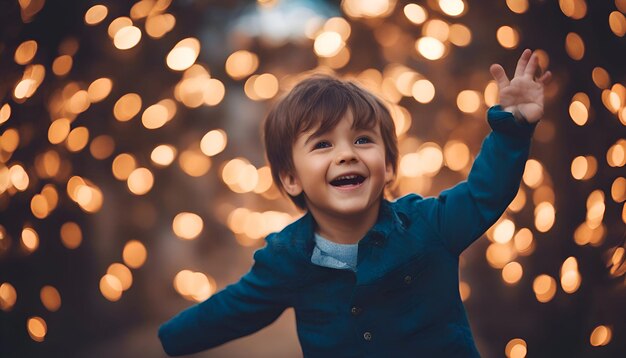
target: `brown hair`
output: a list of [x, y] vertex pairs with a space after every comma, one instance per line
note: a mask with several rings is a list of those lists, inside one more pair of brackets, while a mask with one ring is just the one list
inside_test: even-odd
[[[381, 100], [367, 90], [352, 82], [340, 80], [326, 75], [315, 75], [300, 82], [283, 98], [275, 105], [266, 118], [264, 128], [264, 138], [267, 158], [269, 162], [274, 182], [284, 194], [285, 192], [280, 179], [280, 172], [293, 172], [295, 168], [293, 161], [293, 145], [300, 134], [318, 126], [316, 134], [323, 134], [333, 129], [342, 119], [346, 111], [350, 109], [354, 119], [353, 128], [372, 128], [376, 125], [380, 125], [381, 134], [384, 142], [386, 161], [391, 164], [395, 174], [397, 166], [398, 151], [394, 123], [388, 110]], [[296, 197], [288, 196], [300, 209], [306, 209], [305, 195], [301, 194]]]

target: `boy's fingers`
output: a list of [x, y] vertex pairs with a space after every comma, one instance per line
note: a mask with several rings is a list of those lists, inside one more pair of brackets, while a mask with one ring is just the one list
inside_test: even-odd
[[514, 77], [522, 76], [523, 75], [528, 63], [530, 57], [532, 52], [529, 49], [525, 49], [519, 59], [517, 65], [515, 72]]
[[496, 81], [499, 88], [499, 89], [503, 89], [509, 85], [509, 80], [502, 66], [498, 64], [494, 64], [490, 66], [490, 72]]
[[550, 79], [551, 79], [552, 75], [550, 71], [548, 71], [544, 73], [537, 81], [544, 84], [549, 83]]
[[537, 55], [533, 54], [532, 54], [524, 71], [524, 75], [532, 78], [535, 73], [536, 70], [538, 65], [538, 59]]

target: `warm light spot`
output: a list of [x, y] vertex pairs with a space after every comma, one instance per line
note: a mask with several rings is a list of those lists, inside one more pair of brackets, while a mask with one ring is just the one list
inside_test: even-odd
[[575, 257], [570, 257], [565, 260], [561, 268], [561, 285], [564, 291], [569, 294], [573, 293], [578, 290], [581, 284], [581, 276], [578, 270], [578, 265]]
[[174, 146], [170, 145], [163, 144], [156, 147], [152, 150], [150, 158], [157, 166], [165, 167], [171, 164], [175, 158], [177, 151]]
[[0, 309], [6, 312], [11, 310], [15, 304], [17, 298], [17, 294], [15, 288], [9, 282], [5, 282], [0, 285]]
[[610, 326], [600, 325], [595, 328], [591, 334], [590, 339], [590, 344], [593, 346], [602, 346], [606, 345], [611, 341], [612, 335], [612, 330]]
[[390, 112], [392, 119], [394, 123], [396, 135], [399, 137], [403, 135], [408, 131], [411, 126], [412, 120], [411, 115], [407, 109], [401, 106], [395, 105], [390, 105]]
[[108, 28], [108, 34], [111, 39], [114, 39], [117, 33], [117, 32], [126, 27], [133, 26], [133, 24], [132, 20], [128, 17], [118, 17], [111, 22]]
[[166, 60], [167, 66], [173, 70], [178, 71], [183, 71], [190, 67], [195, 63], [200, 51], [200, 42], [195, 38], [190, 37], [179, 41], [175, 46], [168, 54]]
[[526, 228], [521, 228], [515, 235], [513, 239], [515, 248], [521, 255], [526, 255], [530, 253], [533, 249], [533, 235], [530, 230]]
[[533, 290], [535, 294], [538, 301], [542, 303], [546, 303], [550, 301], [554, 296], [556, 292], [556, 280], [550, 276], [545, 274], [537, 276], [533, 282]]
[[244, 50], [240, 50], [231, 54], [227, 59], [225, 64], [225, 68], [228, 75], [234, 79], [239, 80], [244, 78], [248, 76], [253, 73], [257, 69], [259, 64], [259, 60], [257, 55], [251, 52]]
[[405, 15], [413, 24], [420, 25], [425, 22], [428, 16], [424, 8], [419, 5], [412, 3], [406, 5], [403, 9]]
[[348, 64], [350, 60], [351, 53], [347, 47], [342, 47], [340, 51], [336, 55], [332, 57], [322, 58], [320, 63], [333, 69], [338, 69], [342, 68]]
[[257, 170], [258, 176], [258, 182], [256, 186], [253, 191], [258, 194], [265, 193], [272, 187], [273, 181], [271, 173], [271, 169], [267, 166], [263, 166]]
[[514, 338], [508, 342], [505, 348], [505, 353], [506, 357], [511, 358], [522, 358], [526, 357], [527, 351], [527, 346], [526, 342], [522, 339], [518, 338]]
[[472, 113], [477, 112], [480, 107], [481, 103], [480, 96], [479, 92], [470, 90], [463, 90], [458, 94], [456, 102], [458, 107], [462, 112], [467, 113]]
[[182, 152], [179, 156], [179, 164], [182, 170], [187, 174], [193, 177], [199, 177], [205, 175], [209, 170], [211, 166], [211, 162], [210, 158], [203, 154], [200, 150], [194, 149], [190, 149]]
[[106, 17], [108, 13], [107, 7], [103, 5], [95, 5], [90, 8], [86, 11], [84, 18], [85, 23], [89, 25], [95, 25], [103, 21]]
[[77, 152], [82, 150], [87, 144], [89, 140], [89, 130], [85, 127], [78, 127], [71, 130], [67, 138], [67, 147], [70, 152]]
[[457, 17], [463, 14], [465, 10], [465, 3], [461, 0], [439, 0], [438, 2], [439, 6], [444, 13], [452, 17]]
[[27, 227], [22, 230], [21, 237], [22, 244], [23, 244], [27, 251], [32, 252], [36, 250], [38, 248], [39, 244], [39, 236], [35, 230], [29, 227]]
[[443, 151], [445, 160], [445, 164], [452, 170], [459, 171], [466, 167], [469, 162], [470, 158], [470, 153], [469, 149], [465, 143], [458, 141], [452, 140], [447, 142], [445, 146]]
[[15, 62], [20, 65], [24, 65], [30, 63], [33, 59], [36, 54], [38, 47], [37, 42], [33, 40], [28, 40], [20, 44], [15, 51], [14, 58]]
[[564, 15], [576, 20], [582, 19], [586, 15], [587, 9], [586, 0], [559, 0], [559, 4], [560, 8]]
[[114, 177], [119, 180], [126, 180], [134, 169], [138, 166], [135, 158], [130, 154], [126, 153], [122, 153], [116, 157], [113, 161], [112, 165], [112, 169]]
[[72, 176], [67, 182], [67, 192], [68, 196], [74, 201], [77, 201], [77, 193], [79, 188], [86, 185], [84, 179], [78, 176]]
[[204, 104], [210, 106], [214, 106], [220, 103], [224, 97], [225, 93], [225, 87], [223, 83], [216, 79], [212, 78], [207, 81], [206, 85], [206, 89], [203, 94], [203, 98]]
[[462, 302], [466, 302], [469, 298], [471, 295], [471, 288], [469, 284], [463, 281], [460, 281], [459, 284], [459, 291], [462, 301]]
[[333, 31], [339, 33], [344, 41], [348, 39], [351, 33], [351, 28], [349, 22], [345, 19], [341, 17], [332, 17], [326, 21], [323, 27], [324, 31]]
[[588, 110], [586, 106], [582, 103], [578, 101], [573, 101], [569, 107], [569, 112], [571, 119], [572, 117], [573, 122], [582, 127], [587, 122], [588, 118]]
[[547, 202], [541, 202], [535, 209], [535, 226], [539, 232], [546, 232], [550, 230], [554, 224], [555, 220], [555, 208], [551, 203]]
[[115, 143], [112, 137], [108, 135], [100, 135], [92, 140], [90, 144], [90, 148], [89, 149], [91, 154], [95, 159], [102, 160], [108, 158], [113, 152], [115, 148]]
[[422, 37], [416, 41], [415, 45], [418, 52], [424, 57], [429, 60], [435, 60], [440, 59], [444, 55], [445, 51], [445, 46], [442, 42], [435, 38], [431, 37]]
[[513, 49], [517, 47], [519, 42], [519, 34], [517, 30], [509, 26], [501, 26], [496, 33], [496, 37], [499, 44], [503, 47], [509, 49]]
[[345, 44], [340, 34], [334, 31], [325, 31], [317, 36], [314, 42], [314, 50], [317, 55], [321, 57], [332, 57], [338, 54], [341, 49], [345, 46]]
[[136, 269], [140, 267], [145, 263], [147, 256], [147, 251], [144, 245], [140, 241], [136, 240], [130, 240], [125, 244], [122, 255], [124, 263], [131, 268]]
[[420, 79], [413, 84], [411, 92], [416, 101], [420, 103], [427, 103], [431, 102], [435, 95], [435, 88], [433, 84], [428, 80], [424, 79]]
[[527, 186], [531, 188], [535, 188], [539, 186], [543, 181], [543, 167], [539, 161], [531, 159], [526, 162], [525, 169], [523, 175], [523, 181]]
[[120, 281], [121, 285], [121, 289], [124, 291], [128, 290], [131, 286], [133, 280], [131, 271], [128, 267], [120, 263], [114, 263], [109, 266], [107, 270], [107, 274], [113, 275]]
[[515, 230], [515, 225], [512, 220], [507, 219], [503, 219], [500, 223], [496, 224], [494, 230], [493, 235], [494, 241], [501, 244], [505, 244], [509, 242], [513, 237]]
[[614, 34], [619, 37], [623, 37], [626, 33], [626, 17], [621, 12], [617, 11], [613, 11], [609, 16], [609, 25], [611, 30]]
[[462, 47], [467, 46], [471, 43], [472, 37], [471, 31], [467, 26], [460, 24], [451, 24], [449, 32], [450, 30], [449, 38], [450, 42], [457, 46]]
[[49, 212], [50, 212], [47, 200], [42, 194], [37, 194], [32, 197], [30, 205], [31, 211], [35, 217], [39, 219], [43, 219], [48, 216]]
[[157, 129], [161, 127], [167, 123], [168, 119], [168, 109], [163, 105], [158, 103], [148, 107], [143, 113], [142, 116], [142, 123], [146, 129]]
[[611, 189], [611, 194], [612, 198], [615, 202], [620, 203], [626, 200], [626, 178], [622, 177], [617, 177], [612, 184]]
[[51, 211], [57, 206], [59, 197], [56, 189], [53, 184], [46, 184], [42, 189], [41, 194], [45, 199], [47, 203], [48, 210]]
[[200, 144], [201, 151], [208, 156], [213, 156], [218, 154], [224, 150], [227, 144], [227, 137], [226, 132], [220, 129], [211, 130], [202, 137]]
[[121, 282], [116, 276], [109, 274], [105, 274], [100, 281], [99, 287], [102, 294], [106, 299], [113, 302], [118, 301], [121, 297], [123, 291]]
[[0, 125], [7, 121], [8, 121], [11, 115], [11, 108], [9, 104], [7, 103], [6, 103], [0, 107]]
[[256, 167], [243, 158], [235, 158], [224, 165], [222, 169], [222, 178], [232, 191], [239, 193], [244, 193], [252, 191], [257, 186], [258, 180], [258, 173]]
[[574, 159], [571, 164], [571, 173], [573, 178], [578, 180], [582, 180], [586, 173], [588, 169], [588, 164], [586, 158], [583, 156], [579, 156], [575, 158]]
[[201, 233], [203, 229], [204, 224], [202, 218], [198, 215], [193, 213], [187, 212], [181, 212], [174, 217], [172, 224], [172, 228], [176, 236], [180, 237], [178, 238], [189, 240], [197, 238]]
[[173, 29], [176, 23], [176, 18], [171, 14], [166, 13], [164, 14], [157, 14], [152, 16], [148, 16], [145, 23], [145, 29], [147, 34], [151, 37], [157, 39], [161, 38]]
[[61, 304], [61, 298], [60, 294], [57, 289], [49, 285], [47, 285], [41, 288], [40, 294], [40, 298], [43, 304], [48, 310], [52, 312], [56, 312], [60, 308]]
[[262, 99], [269, 99], [273, 97], [277, 94], [278, 90], [278, 79], [273, 75], [269, 73], [265, 73], [258, 76], [254, 83], [254, 90], [257, 96]]
[[73, 59], [71, 56], [67, 55], [63, 55], [58, 57], [53, 61], [52, 68], [53, 73], [58, 76], [63, 76], [69, 73], [72, 67], [73, 63]]
[[529, 5], [527, 0], [506, 0], [506, 3], [509, 9], [513, 12], [519, 14], [525, 13], [528, 9]]
[[130, 173], [127, 180], [127, 185], [132, 194], [139, 195], [143, 195], [147, 193], [152, 189], [154, 182], [154, 177], [152, 173], [146, 168], [137, 168]]
[[8, 128], [0, 137], [0, 149], [10, 153], [14, 152], [17, 148], [19, 144], [19, 134], [17, 130], [12, 128]]
[[134, 117], [141, 109], [142, 103], [141, 97], [137, 94], [133, 93], [128, 93], [119, 98], [117, 102], [115, 103], [113, 112], [116, 119], [122, 122], [128, 121]]
[[66, 118], [60, 118], [51, 123], [48, 132], [48, 139], [51, 144], [58, 144], [62, 142], [66, 139], [70, 132], [70, 120]]
[[126, 50], [132, 48], [138, 44], [141, 39], [141, 30], [134, 26], [127, 26], [120, 29], [115, 33], [114, 40], [114, 46], [121, 50]]
[[614, 167], [623, 167], [626, 163], [626, 139], [619, 139], [615, 144], [611, 146], [607, 152], [606, 159], [609, 166]]
[[508, 209], [514, 212], [518, 212], [522, 210], [526, 203], [526, 194], [522, 188], [520, 187], [515, 197], [511, 203], [509, 205]]
[[590, 226], [594, 228], [600, 225], [603, 219], [606, 207], [605, 204], [604, 192], [599, 189], [592, 192], [587, 199], [586, 208], [587, 206], [587, 214], [586, 218], [587, 222]]
[[502, 277], [505, 283], [512, 285], [518, 283], [521, 278], [523, 274], [523, 269], [521, 265], [517, 262], [511, 262], [506, 264], [502, 270]]
[[28, 175], [22, 166], [18, 164], [14, 164], [9, 170], [9, 177], [12, 184], [18, 191], [25, 191], [28, 187], [30, 180]]
[[89, 108], [90, 104], [89, 97], [87, 91], [83, 90], [80, 90], [73, 94], [67, 103], [67, 107], [70, 112], [77, 114], [81, 113], [85, 111]]
[[216, 292], [216, 284], [213, 278], [200, 272], [193, 272], [189, 270], [183, 270], [176, 274], [173, 284], [176, 291], [186, 299], [197, 302], [201, 302], [207, 299]]
[[82, 241], [82, 232], [80, 227], [77, 223], [73, 222], [66, 222], [61, 226], [60, 231], [61, 240], [64, 246], [69, 249], [75, 249], [79, 247]]
[[429, 176], [433, 176], [437, 174], [440, 170], [443, 164], [443, 154], [441, 149], [438, 144], [432, 142], [428, 142], [423, 144], [420, 148], [418, 153], [421, 166], [421, 171], [423, 175]]
[[581, 37], [577, 33], [570, 32], [566, 37], [565, 47], [568, 54], [572, 59], [576, 60], [580, 60], [583, 58], [585, 51], [585, 45]]
[[436, 39], [442, 42], [442, 43], [448, 40], [450, 31], [450, 26], [444, 21], [438, 19], [434, 19], [427, 22], [423, 25], [422, 32], [423, 36], [427, 37], [431, 37]]
[[487, 261], [491, 267], [501, 269], [508, 263], [515, 259], [517, 254], [510, 245], [506, 244], [493, 243], [488, 246], [486, 251], [486, 255]]
[[606, 70], [604, 68], [600, 67], [595, 67], [592, 72], [592, 78], [594, 83], [597, 87], [601, 89], [605, 89], [609, 87], [610, 85], [610, 76]]
[[27, 322], [27, 329], [30, 337], [35, 341], [39, 342], [43, 342], [45, 337], [47, 333], [47, 326], [45, 321], [40, 317], [36, 316], [28, 319]]
[[112, 83], [111, 79], [107, 78], [99, 78], [90, 84], [87, 91], [90, 103], [96, 103], [101, 101], [105, 99], [110, 93], [112, 89]]

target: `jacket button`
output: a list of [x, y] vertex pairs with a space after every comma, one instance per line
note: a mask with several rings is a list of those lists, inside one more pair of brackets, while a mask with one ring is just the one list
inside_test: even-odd
[[363, 334], [363, 338], [367, 341], [371, 341], [372, 340], [372, 336], [371, 332], [366, 332]]
[[355, 316], [359, 315], [361, 313], [362, 309], [358, 307], [355, 306], [351, 308], [351, 314]]
[[404, 282], [408, 285], [409, 283], [410, 285], [412, 281], [412, 277], [409, 275], [408, 275], [404, 277]]

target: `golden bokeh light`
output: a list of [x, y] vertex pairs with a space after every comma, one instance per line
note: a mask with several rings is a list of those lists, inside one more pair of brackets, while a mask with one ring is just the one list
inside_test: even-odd
[[527, 186], [531, 188], [535, 188], [539, 186], [543, 181], [543, 165], [537, 160], [533, 159], [529, 159], [526, 163], [525, 168], [523, 175], [523, 181]]
[[435, 38], [431, 37], [422, 37], [416, 41], [415, 46], [416, 50], [425, 58], [429, 60], [437, 60], [443, 57], [445, 53], [446, 49], [445, 44]]
[[25, 227], [22, 231], [21, 236], [21, 241], [23, 246], [28, 252], [32, 252], [36, 250], [39, 246], [39, 235], [34, 229], [29, 227]]
[[200, 144], [201, 151], [208, 156], [214, 156], [222, 152], [225, 148], [227, 144], [227, 136], [226, 132], [220, 129], [208, 131], [202, 138]]
[[200, 51], [200, 41], [194, 37], [189, 37], [178, 42], [168, 54], [166, 58], [166, 63], [169, 68], [176, 71], [183, 71], [190, 67], [195, 63]]
[[23, 42], [19, 45], [15, 51], [14, 58], [15, 62], [20, 65], [25, 65], [31, 62], [35, 56], [37, 52], [38, 46], [37, 42], [34, 40], [28, 40]]
[[116, 302], [121, 298], [123, 290], [122, 288], [122, 284], [119, 279], [115, 276], [111, 274], [105, 274], [100, 280], [99, 286], [101, 294], [108, 300], [112, 302]]
[[31, 211], [35, 217], [39, 219], [43, 219], [48, 216], [50, 211], [49, 207], [48, 202], [44, 196], [40, 194], [37, 194], [32, 197], [30, 205]]
[[445, 162], [446, 166], [455, 171], [459, 171], [466, 167], [469, 163], [470, 159], [470, 153], [469, 149], [466, 144], [460, 141], [452, 140], [447, 142], [443, 150]]
[[519, 43], [519, 32], [511, 26], [502, 26], [498, 28], [496, 33], [496, 37], [499, 44], [503, 47], [507, 49], [513, 49], [517, 47]]
[[611, 196], [614, 201], [618, 203], [620, 203], [624, 201], [626, 201], [626, 178], [622, 177], [617, 177], [613, 182], [611, 186]]
[[505, 265], [502, 270], [502, 278], [506, 284], [513, 285], [517, 283], [521, 280], [523, 273], [523, 269], [521, 265], [517, 262], [513, 261]]
[[490, 266], [497, 269], [502, 269], [507, 264], [516, 258], [517, 252], [508, 244], [491, 243], [487, 248], [486, 253], [485, 251], [487, 261]]
[[145, 24], [145, 30], [148, 35], [152, 38], [156, 39], [160, 39], [172, 30], [176, 24], [176, 18], [171, 14], [166, 13], [162, 14], [159, 14], [152, 16], [147, 17]]
[[121, 289], [124, 291], [128, 290], [131, 287], [133, 280], [132, 274], [129, 268], [123, 264], [119, 263], [112, 263], [107, 269], [107, 274], [113, 275], [118, 279], [121, 284]]
[[141, 30], [134, 26], [125, 26], [120, 29], [115, 33], [114, 40], [114, 46], [121, 50], [126, 50], [130, 49], [134, 47], [138, 44], [141, 39]]
[[554, 206], [548, 202], [542, 202], [537, 205], [535, 209], [535, 226], [539, 232], [545, 233], [550, 230], [553, 226], [555, 222], [555, 215], [556, 215]]
[[586, 124], [588, 120], [589, 116], [588, 109], [582, 102], [578, 101], [572, 101], [569, 107], [569, 113], [571, 118], [576, 125], [582, 126]]
[[202, 218], [198, 215], [193, 213], [187, 212], [181, 212], [175, 216], [172, 223], [172, 227], [173, 231], [177, 237], [187, 240], [191, 240], [196, 238], [200, 235], [202, 231], [204, 226]]
[[561, 269], [561, 285], [564, 292], [571, 294], [577, 291], [581, 284], [581, 276], [578, 270], [578, 265], [577, 261], [575, 257], [569, 257], [563, 262]]
[[231, 54], [227, 59], [225, 63], [225, 69], [228, 75], [232, 78], [238, 80], [242, 79], [250, 75], [255, 72], [259, 65], [259, 60], [257, 55], [249, 51], [244, 50], [240, 50]]
[[165, 125], [168, 121], [169, 114], [168, 113], [168, 109], [163, 104], [157, 103], [146, 108], [142, 115], [142, 118], [141, 118], [143, 126], [148, 129], [156, 129], [160, 128]]
[[351, 27], [348, 21], [342, 17], [332, 17], [327, 20], [324, 24], [323, 29], [325, 31], [333, 31], [339, 34], [344, 41], [348, 39], [351, 33]]
[[87, 25], [97, 25], [105, 19], [108, 14], [108, 8], [103, 5], [94, 5], [87, 10], [84, 17], [84, 20]]
[[149, 169], [145, 168], [135, 168], [129, 175], [127, 179], [127, 185], [130, 192], [136, 195], [143, 195], [149, 192], [152, 188], [154, 184], [154, 177], [152, 173]]
[[428, 103], [432, 101], [435, 95], [435, 88], [433, 84], [429, 80], [425, 79], [422, 79], [415, 81], [411, 88], [411, 93], [414, 99], [420, 103]]
[[47, 333], [47, 325], [44, 319], [35, 315], [34, 317], [30, 317], [27, 321], [27, 328], [29, 335], [34, 341], [39, 342], [43, 342]]
[[60, 118], [52, 122], [48, 130], [48, 139], [51, 144], [58, 144], [62, 142], [66, 139], [70, 132], [70, 120], [66, 118]]
[[14, 306], [16, 302], [17, 298], [17, 293], [13, 285], [7, 282], [3, 282], [0, 286], [0, 309], [6, 312], [11, 311]]
[[543, 274], [536, 277], [533, 282], [533, 290], [535, 294], [537, 300], [542, 303], [546, 303], [552, 300], [556, 293], [556, 281], [553, 277]]
[[459, 292], [462, 302], [465, 302], [470, 298], [471, 294], [471, 286], [467, 283], [463, 281], [459, 281]]
[[527, 351], [527, 343], [523, 339], [519, 338], [514, 338], [507, 343], [505, 347], [505, 354], [507, 358], [522, 358], [526, 357]]
[[463, 0], [438, 0], [438, 4], [441, 10], [447, 15], [452, 17], [456, 17], [460, 16], [464, 14], [466, 10], [466, 5]]
[[509, 9], [513, 12], [519, 14], [525, 13], [528, 9], [529, 5], [527, 0], [506, 0], [506, 3]]
[[10, 103], [6, 103], [0, 107], [0, 125], [6, 122], [11, 116], [11, 106], [8, 104]]
[[578, 20], [584, 18], [587, 12], [587, 6], [585, 0], [559, 0], [559, 5], [561, 10], [563, 14], [573, 19]]
[[450, 26], [449, 41], [457, 46], [462, 47], [468, 46], [472, 40], [472, 34], [470, 29], [466, 26], [462, 24], [453, 24]]
[[458, 94], [456, 103], [459, 110], [465, 113], [472, 113], [476, 112], [480, 108], [481, 102], [481, 97], [479, 92], [471, 90], [463, 90]]
[[104, 134], [96, 137], [92, 139], [89, 149], [91, 154], [94, 158], [99, 160], [103, 160], [111, 156], [115, 149], [115, 143], [112, 137], [108, 135]]
[[71, 130], [67, 137], [67, 147], [70, 152], [78, 152], [85, 148], [88, 143], [89, 139], [89, 131], [86, 127], [80, 126], [82, 127], [77, 127]]
[[126, 27], [133, 26], [133, 24], [132, 20], [128, 17], [119, 17], [115, 19], [109, 24], [109, 25], [107, 30], [108, 34], [111, 39], [114, 39], [117, 33], [117, 32]]
[[24, 191], [29, 187], [30, 179], [27, 173], [24, 169], [20, 164], [15, 164], [9, 168], [8, 176], [12, 185], [19, 191]]
[[610, 85], [611, 80], [609, 74], [604, 68], [600, 67], [595, 67], [592, 71], [592, 78], [594, 83], [598, 88], [603, 89], [607, 89]]
[[154, 164], [160, 167], [164, 167], [168, 166], [173, 162], [175, 158], [177, 153], [177, 149], [171, 145], [163, 144], [159, 145], [152, 150], [150, 157]]
[[432, 19], [423, 24], [422, 31], [423, 36], [427, 37], [431, 37], [436, 39], [443, 43], [448, 41], [450, 32], [450, 27], [447, 22], [437, 19]]
[[61, 241], [64, 246], [69, 249], [75, 249], [79, 247], [82, 242], [83, 236], [82, 231], [80, 227], [77, 223], [73, 222], [67, 222], [62, 225], [60, 229], [60, 233]]
[[520, 187], [516, 195], [511, 203], [509, 204], [508, 209], [509, 210], [513, 212], [517, 212], [521, 211], [524, 207], [526, 203], [526, 194], [523, 188]]
[[611, 341], [612, 337], [612, 327], [604, 325], [600, 325], [595, 327], [590, 336], [590, 344], [595, 347], [607, 345]]
[[493, 239], [496, 243], [505, 244], [509, 242], [513, 237], [514, 232], [515, 234], [515, 224], [510, 219], [504, 219], [495, 225], [494, 224], [493, 235]]
[[40, 291], [40, 298], [42, 303], [49, 311], [54, 312], [58, 311], [61, 306], [61, 297], [59, 291], [54, 287], [49, 285], [45, 285]]
[[372, 18], [385, 17], [391, 14], [395, 5], [395, 1], [391, 0], [346, 0], [341, 3], [343, 11], [349, 16], [355, 18]]
[[118, 121], [123, 122], [130, 120], [140, 112], [142, 106], [142, 102], [141, 98], [138, 94], [134, 93], [129, 93], [124, 95], [118, 99], [114, 106], [113, 112], [115, 117]]
[[213, 278], [200, 272], [195, 272], [188, 270], [182, 270], [176, 274], [173, 284], [174, 287], [177, 292], [186, 299], [196, 302], [201, 302], [209, 298], [216, 292], [217, 286]]
[[90, 103], [96, 103], [101, 101], [105, 99], [110, 93], [112, 89], [113, 83], [111, 79], [104, 77], [95, 80], [90, 84], [87, 91]]
[[54, 60], [52, 66], [52, 70], [55, 75], [60, 76], [64, 76], [68, 74], [71, 70], [73, 65], [73, 58], [68, 55], [61, 55]]
[[20, 139], [19, 138], [19, 133], [16, 129], [10, 128], [6, 130], [0, 137], [0, 149], [10, 153], [14, 152], [18, 148]]
[[412, 3], [406, 5], [403, 9], [404, 14], [413, 24], [420, 25], [426, 21], [428, 17], [426, 10], [422, 6]]
[[626, 17], [621, 12], [617, 11], [613, 11], [609, 16], [609, 25], [611, 30], [614, 34], [619, 37], [623, 37], [626, 33]]
[[534, 244], [533, 235], [531, 231], [527, 228], [521, 228], [515, 235], [513, 239], [514, 246], [520, 255], [526, 256], [532, 253], [534, 249]]
[[205, 175], [210, 170], [212, 162], [210, 158], [208, 157], [198, 149], [194, 148], [183, 151], [179, 156], [178, 161], [179, 165], [183, 172], [190, 176], [195, 177], [199, 177]]
[[112, 164], [112, 171], [115, 178], [119, 180], [127, 180], [130, 174], [135, 170], [137, 166], [137, 162], [134, 156], [128, 153], [122, 153], [115, 157]]
[[[122, 255], [124, 263], [129, 267], [135, 269], [140, 268], [145, 262], [147, 258], [147, 251], [144, 245], [140, 241], [136, 240], [129, 240], [125, 245], [123, 249]], [[121, 282], [120, 284], [120, 290], [121, 288]]]
[[577, 60], [581, 60], [585, 53], [585, 45], [583, 39], [577, 33], [571, 32], [566, 36], [565, 47], [567, 53], [572, 59]]
[[616, 143], [611, 146], [607, 152], [606, 157], [607, 162], [609, 166], [614, 167], [623, 167], [626, 163], [626, 139], [619, 139]]

